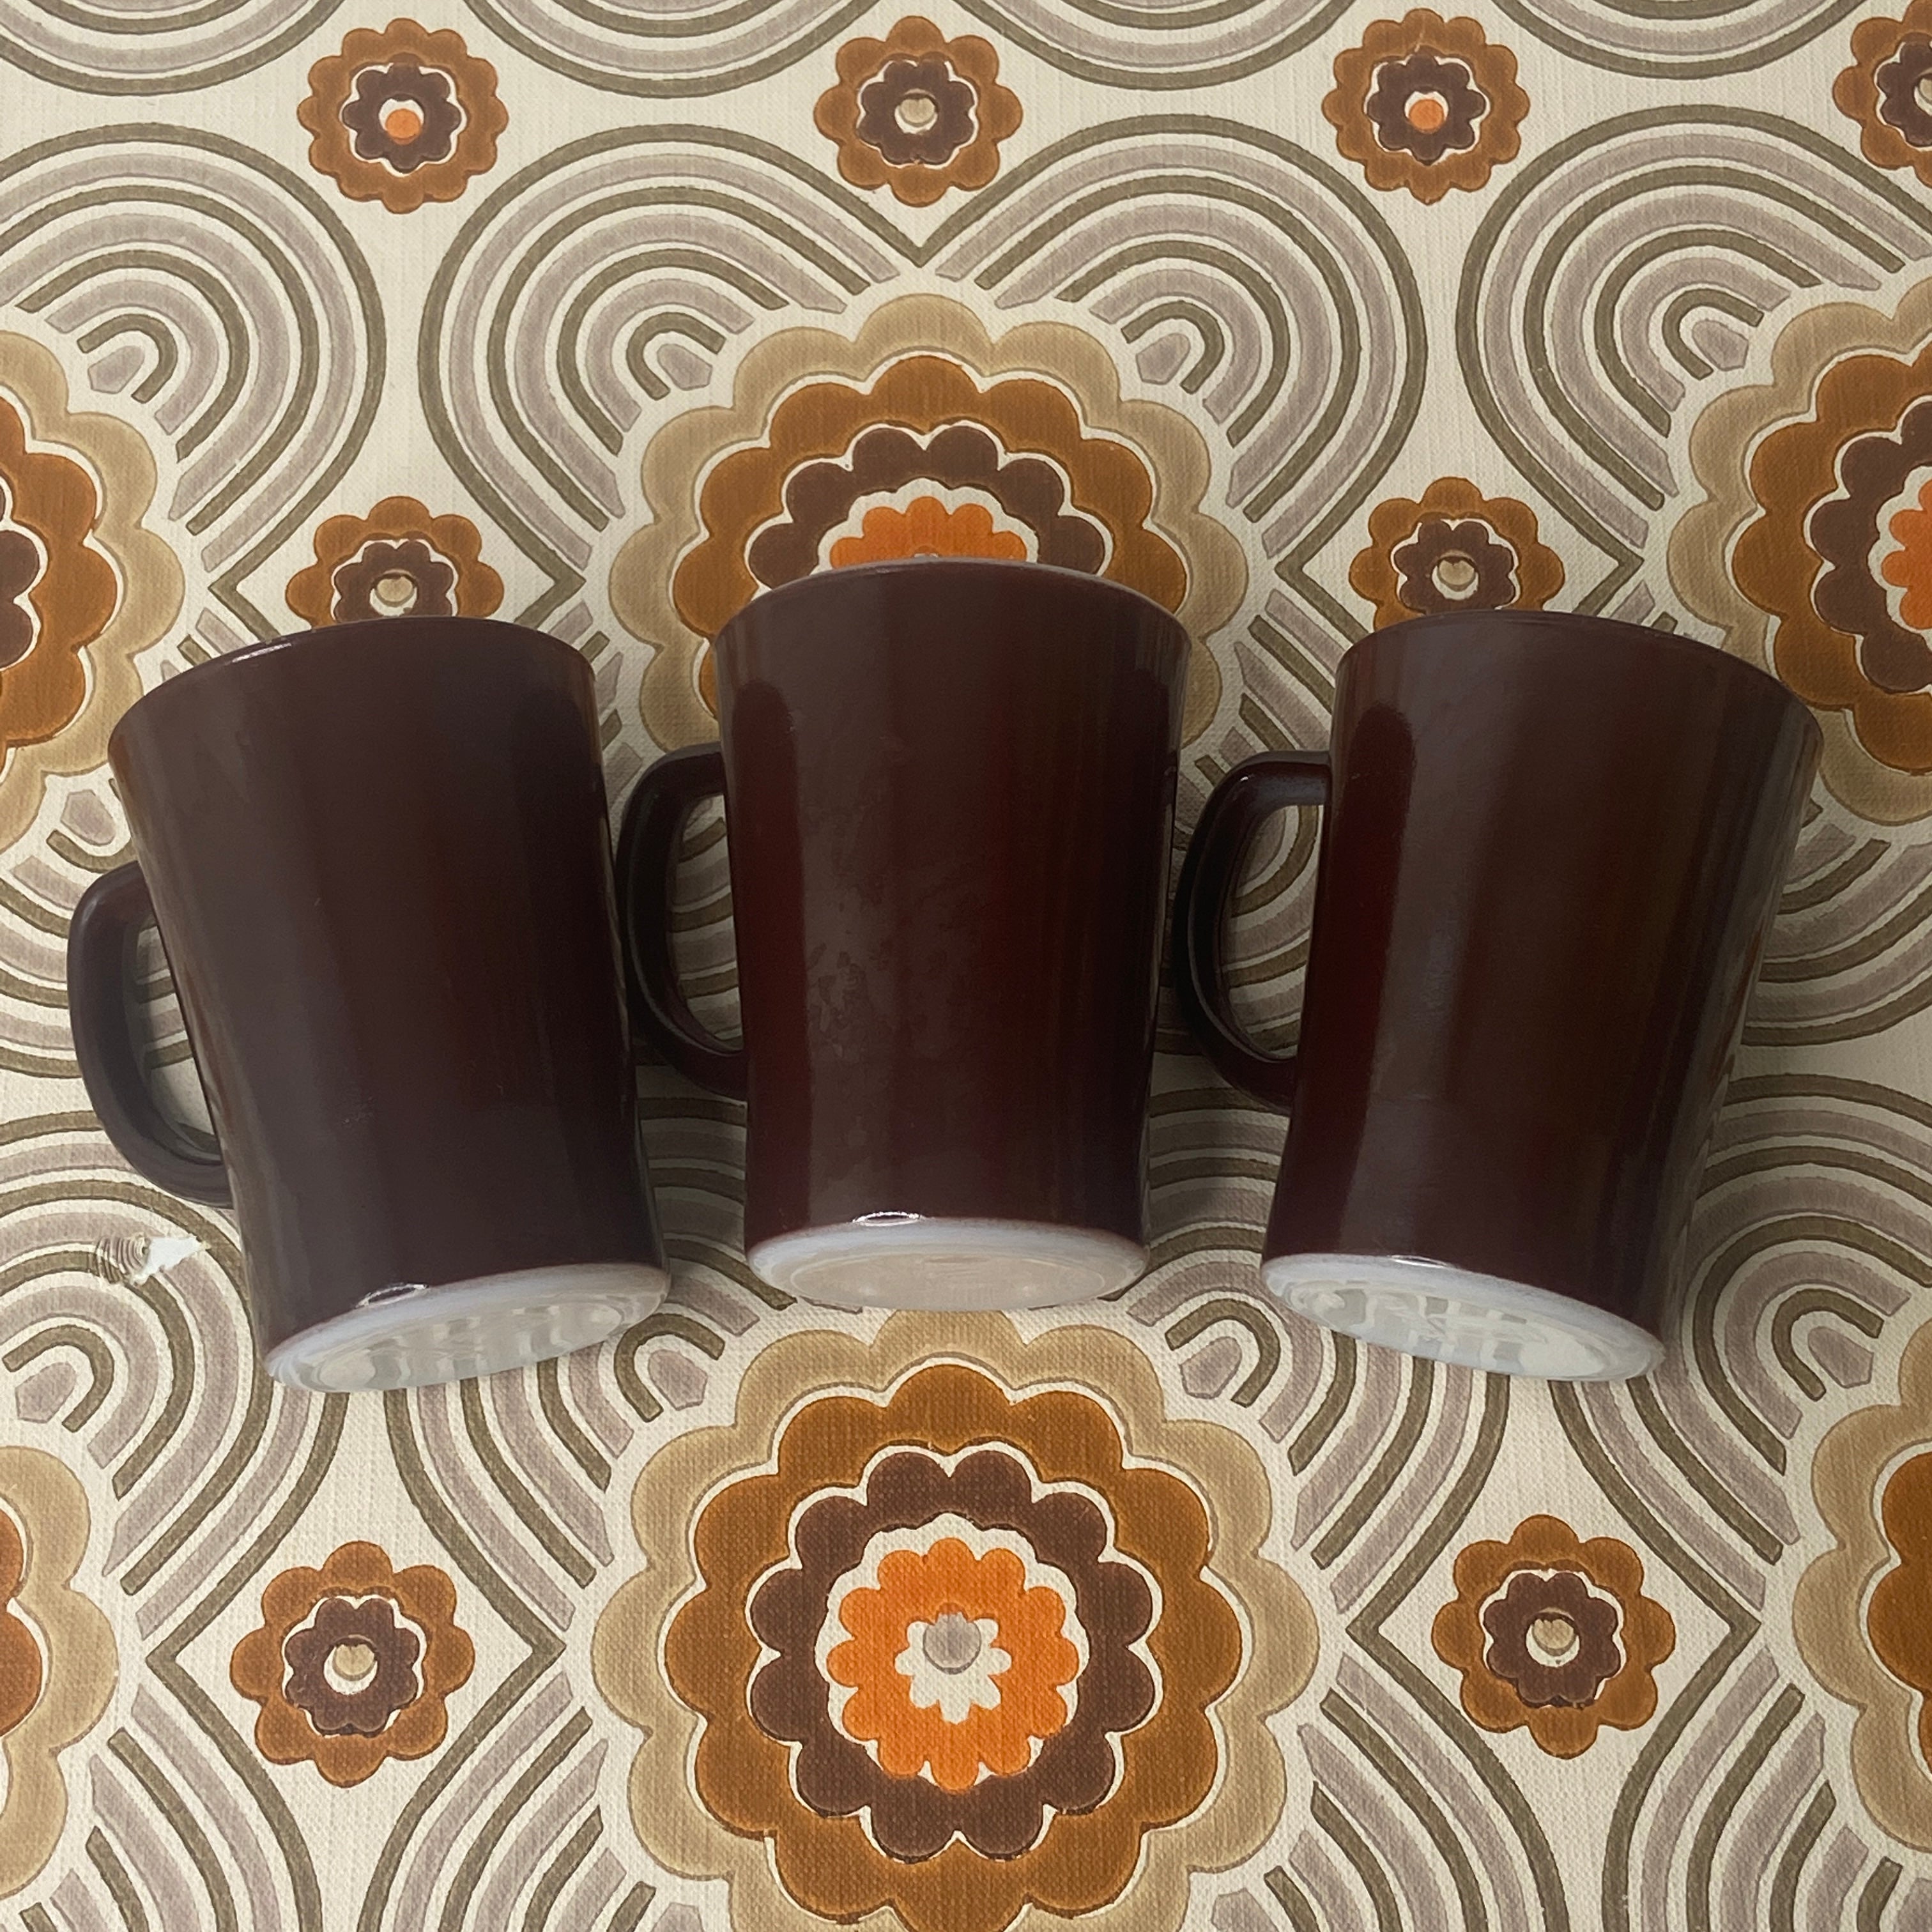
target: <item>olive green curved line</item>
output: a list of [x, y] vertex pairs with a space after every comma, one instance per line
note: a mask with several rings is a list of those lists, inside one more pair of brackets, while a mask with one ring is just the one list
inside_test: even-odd
[[1602, 1880], [1601, 1907], [1605, 1932], [1630, 1932], [1629, 1862], [1636, 1813], [1688, 1724], [1749, 1646], [1761, 1626], [1748, 1608], [1688, 1552], [1611, 1462], [1592, 1429], [1574, 1384], [1550, 1384], [1552, 1403], [1571, 1448], [1606, 1500], [1637, 1534], [1726, 1625], [1726, 1634], [1693, 1674], [1641, 1745], [1612, 1810]]
[[1882, 1914], [1902, 1875], [1902, 1868], [1898, 1862], [1888, 1858], [1881, 1861], [1862, 1889], [1856, 1912], [1856, 1932], [1879, 1932]]
[[1483, 287], [1499, 242], [1528, 197], [1580, 154], [1634, 134], [1666, 125], [1681, 130], [1695, 124], [1720, 130], [1748, 130], [1783, 141], [1844, 175], [1920, 230], [1932, 233], [1932, 215], [1870, 168], [1814, 133], [1780, 116], [1743, 108], [1706, 107], [1694, 120], [1674, 104], [1613, 117], [1558, 142], [1510, 180], [1485, 214], [1467, 251], [1457, 296], [1455, 335], [1458, 360], [1472, 402], [1491, 437], [1570, 523], [1610, 558], [1610, 568], [1584, 596], [1578, 608], [1594, 611], [1606, 603], [1642, 562], [1641, 554], [1618, 538], [1530, 448], [1497, 400], [1484, 368], [1478, 329]]
[[624, 354], [626, 369], [654, 400], [662, 400], [670, 394], [670, 386], [650, 367], [646, 351], [658, 337], [666, 334], [682, 337], [715, 355], [725, 346], [724, 334], [699, 317], [685, 311], [668, 310], [656, 314], [638, 323], [626, 338]]
[[552, 4], [574, 18], [630, 39], [652, 41], [692, 40], [722, 34], [746, 24], [772, 10], [773, 0], [741, 0], [735, 5], [718, 6], [682, 17], [643, 18], [636, 12], [626, 13], [593, 4], [591, 0], [552, 0]]
[[190, 1810], [176, 1788], [128, 1731], [118, 1730], [109, 1741], [109, 1750], [129, 1771], [186, 1850], [210, 1899], [215, 1932], [238, 1932], [239, 1923], [227, 1876], [206, 1832]]
[[1672, 358], [1693, 380], [1701, 380], [1713, 373], [1713, 364], [1690, 346], [1684, 333], [1687, 317], [1700, 310], [1715, 310], [1754, 328], [1762, 322], [1766, 311], [1757, 304], [1719, 287], [1693, 287], [1681, 290], [1664, 308], [1659, 321], [1660, 334]]
[[634, 1932], [656, 1897], [656, 1888], [646, 1882], [638, 1881], [619, 1903], [607, 1924], [606, 1932]]
[[1312, 1820], [1336, 1846], [1359, 1877], [1369, 1895], [1378, 1932], [1404, 1932], [1402, 1917], [1391, 1882], [1376, 1855], [1324, 1786], [1317, 1783], [1312, 1790], [1310, 1804]]
[[[88, 282], [123, 270], [148, 270], [187, 283], [219, 318], [229, 352], [222, 381], [212, 397], [175, 440], [176, 459], [185, 460], [230, 412], [247, 383], [254, 353], [245, 316], [225, 282], [199, 262], [157, 249], [126, 248], [87, 257], [46, 279], [21, 300], [20, 307], [34, 314]], [[28, 229], [94, 206], [98, 197], [82, 194], [38, 211], [20, 226]], [[13, 239], [10, 233], [0, 236], [0, 253], [4, 253]], [[164, 334], [171, 356], [176, 352], [172, 335]]]
[[1748, 1024], [1742, 1036], [1744, 1045], [1785, 1048], [1834, 1044], [1877, 1036], [1932, 1006], [1932, 972], [1928, 972], [1910, 988], [1881, 1005], [1838, 1020], [1807, 1025], [1761, 1022]]
[[589, 1814], [539, 1878], [531, 1894], [522, 1922], [522, 1932], [544, 1932], [566, 1886], [588, 1856], [604, 1830], [602, 1810], [594, 1810]]
[[[206, 68], [117, 77], [90, 74], [71, 63], [47, 60], [11, 38], [0, 41], [0, 58], [33, 76], [67, 91], [101, 94], [152, 95], [178, 93], [210, 87], [260, 70], [305, 39], [337, 10], [342, 0], [315, 0], [315, 4], [260, 46]], [[125, 32], [150, 31], [148, 21], [136, 18], [126, 22]]]
[[23, 1141], [71, 1133], [84, 1133], [99, 1140], [104, 1137], [99, 1119], [90, 1109], [71, 1112], [29, 1116], [0, 1124], [0, 1145], [14, 1144]]
[[527, 1647], [528, 1654], [487, 1698], [454, 1739], [441, 1750], [403, 1806], [382, 1848], [357, 1916], [357, 1932], [377, 1932], [404, 1852], [427, 1813], [492, 1731], [500, 1726], [563, 1654], [563, 1641], [494, 1569], [450, 1510], [430, 1478], [417, 1444], [406, 1391], [392, 1389], [383, 1394], [386, 1427], [392, 1456], [406, 1492], [433, 1536], [510, 1629]]
[[560, 1385], [558, 1358], [551, 1357], [537, 1365], [536, 1378], [540, 1407], [555, 1436], [584, 1473], [599, 1491], [608, 1490], [612, 1473], [610, 1462], [584, 1432], [566, 1405]]
[[663, 1408], [645, 1384], [637, 1366], [635, 1346], [626, 1347], [631, 1336], [628, 1332], [616, 1343], [613, 1364], [614, 1375], [620, 1394], [644, 1424], [653, 1423], [663, 1414]]
[[[1666, 502], [1666, 494], [1597, 428], [1564, 388], [1549, 350], [1550, 295], [1554, 280], [1575, 244], [1606, 216], [1644, 200], [1666, 200], [1670, 190], [1696, 188], [1733, 190], [1749, 206], [1752, 197], [1780, 205], [1889, 272], [1903, 265], [1900, 258], [1846, 221], [1774, 176], [1732, 164], [1700, 162], [1655, 165], [1622, 178], [1570, 208], [1540, 242], [1524, 294], [1521, 326], [1532, 386], [1576, 449], [1643, 507], [1654, 513]], [[1800, 266], [1799, 288], [1817, 286], [1817, 275]], [[1772, 268], [1778, 252], [1760, 245], [1760, 265]]]
[[1352, 1498], [1311, 1552], [1316, 1567], [1325, 1570], [1337, 1559], [1364, 1527], [1407, 1461], [1422, 1432], [1432, 1395], [1436, 1364], [1427, 1357], [1411, 1357], [1408, 1366], [1408, 1394], [1395, 1430], [1376, 1464], [1361, 1482]]
[[1803, 1395], [1814, 1401], [1823, 1399], [1827, 1390], [1823, 1381], [1798, 1354], [1792, 1335], [1796, 1322], [1808, 1314], [1820, 1312], [1832, 1314], [1870, 1337], [1876, 1338], [1882, 1332], [1883, 1320], [1869, 1308], [1834, 1289], [1816, 1288], [1786, 1295], [1780, 1302], [1772, 1325], [1774, 1355]]
[[1803, 984], [1845, 973], [1869, 962], [1910, 934], [1932, 914], [1932, 886], [1928, 886], [1875, 927], [1870, 927], [1845, 944], [1828, 952], [1765, 962], [1760, 969], [1760, 976], [1769, 984]]
[[112, 1388], [116, 1373], [113, 1352], [98, 1333], [77, 1323], [57, 1323], [38, 1330], [0, 1358], [0, 1365], [15, 1372], [49, 1351], [62, 1347], [72, 1347], [86, 1358], [89, 1367], [89, 1384], [82, 1398], [61, 1416], [62, 1426], [68, 1432], [80, 1431], [98, 1411]]
[[1746, 73], [1766, 66], [1824, 34], [1863, 4], [1863, 0], [1832, 0], [1815, 24], [1804, 22], [1757, 49], [1680, 60], [1615, 55], [1599, 45], [1554, 26], [1533, 0], [1497, 0], [1503, 11], [1514, 21], [1552, 48], [1586, 65], [1610, 72], [1652, 79], [1686, 80]]
[[686, 1341], [714, 1360], [722, 1358], [725, 1342], [711, 1328], [693, 1317], [676, 1310], [661, 1309], [627, 1330], [620, 1345], [636, 1348], [646, 1339], [674, 1338]]
[[565, 504], [594, 530], [602, 530], [610, 520], [604, 510], [553, 456], [527, 424], [512, 389], [507, 343], [512, 316], [529, 282], [549, 256], [593, 224], [606, 218], [634, 216], [638, 211], [665, 207], [682, 212], [700, 208], [734, 220], [811, 265], [850, 297], [870, 286], [868, 278], [846, 267], [826, 248], [772, 211], [728, 191], [688, 182], [631, 188], [574, 206], [526, 243], [492, 303], [484, 354], [488, 390], [500, 424], [524, 457]]
[[1291, 1472], [1302, 1474], [1331, 1435], [1352, 1400], [1358, 1376], [1358, 1348], [1354, 1339], [1337, 1330], [1326, 1330], [1334, 1358], [1334, 1366], [1322, 1400], [1286, 1451]]
[[[1748, 232], [1708, 226], [1690, 226], [1670, 230], [1648, 236], [1622, 257], [1600, 282], [1593, 306], [1592, 337], [1600, 364], [1615, 392], [1660, 436], [1668, 436], [1673, 410], [1655, 398], [1635, 376], [1622, 354], [1615, 333], [1618, 308], [1632, 279], [1666, 255], [1701, 248], [1744, 257], [1799, 288], [1817, 287], [1822, 279], [1788, 255]], [[1682, 292], [1676, 300], [1703, 304], [1708, 290], [1690, 290]]]
[[1252, 1406], [1280, 1365], [1281, 1346], [1279, 1332], [1255, 1303], [1220, 1297], [1198, 1306], [1169, 1326], [1163, 1337], [1168, 1348], [1176, 1352], [1210, 1328], [1225, 1320], [1244, 1329], [1256, 1342], [1258, 1361], [1230, 1398], [1235, 1406]]
[[96, 1869], [128, 1932], [149, 1932], [146, 1911], [138, 1892], [121, 1859], [98, 1826], [90, 1829], [84, 1845], [88, 1856]]
[[104, 855], [88, 851], [58, 826], [48, 834], [47, 848], [75, 868], [98, 875], [116, 869], [132, 859], [132, 847], [125, 842], [116, 850]]
[[1855, 849], [1847, 858], [1821, 874], [1788, 886], [1780, 897], [1780, 916], [1811, 909], [1834, 898], [1869, 873], [1892, 849], [1888, 841], [1873, 838]]
[[991, 0], [959, 0], [963, 10], [1045, 63], [1076, 78], [1142, 93], [1203, 88], [1238, 80], [1261, 72], [1318, 39], [1346, 10], [1350, 0], [1327, 0], [1295, 27], [1263, 46], [1238, 57], [1204, 67], [1174, 70], [1145, 70], [1090, 59], [1070, 52], [1017, 22]]
[[1198, 352], [1178, 383], [1184, 393], [1196, 395], [1226, 356], [1226, 334], [1218, 317], [1203, 304], [1190, 298], [1178, 298], [1156, 304], [1136, 314], [1120, 327], [1123, 339], [1129, 344], [1137, 341], [1154, 328], [1168, 321], [1183, 323], [1194, 330], [1198, 339]]
[[1792, 1141], [1743, 1150], [1712, 1163], [1706, 1184], [1713, 1186], [1795, 1166], [1818, 1166], [1850, 1172], [1909, 1196], [1928, 1206], [1932, 1206], [1932, 1178], [1899, 1166], [1880, 1155], [1828, 1142], [1811, 1143]]
[[1741, 1075], [1732, 1080], [1728, 1090], [1727, 1107], [1738, 1108], [1771, 1100], [1815, 1099], [1838, 1100], [1897, 1114], [1922, 1126], [1932, 1129], [1932, 1099], [1878, 1083], [1842, 1075], [1808, 1072], [1803, 1074]]
[[107, 318], [75, 338], [76, 348], [86, 355], [124, 334], [138, 334], [148, 340], [155, 350], [157, 362], [130, 392], [134, 400], [150, 403], [164, 388], [178, 365], [180, 349], [174, 334], [160, 318], [131, 310]]
[[1262, 1885], [1282, 1909], [1289, 1922], [1292, 1932], [1322, 1932], [1313, 1904], [1303, 1890], [1280, 1865], [1271, 1868], [1263, 1875]]
[[496, 1441], [483, 1409], [480, 1384], [472, 1376], [459, 1384], [459, 1401], [466, 1436], [491, 1483], [550, 1558], [580, 1588], [588, 1586], [596, 1574], [596, 1566], [578, 1548], [512, 1469]]
[[0, 995], [22, 1004], [65, 1012], [67, 1002], [64, 986], [32, 981], [4, 968], [0, 968]]
[[1774, 1564], [1783, 1556], [1785, 1544], [1722, 1480], [1688, 1444], [1663, 1408], [1650, 1378], [1646, 1376], [1628, 1383], [1634, 1411], [1646, 1434], [1719, 1520], [1724, 1522], [1766, 1564]]
[[[1257, 616], [1250, 624], [1249, 637], [1265, 654], [1280, 664], [1316, 698], [1324, 712], [1333, 712], [1335, 694], [1334, 677], [1264, 616]], [[1288, 748], [1283, 742], [1268, 745], [1269, 748]], [[1244, 710], [1244, 722], [1255, 728]], [[1270, 719], [1270, 727], [1277, 732], [1280, 728]]]
[[1804, 1706], [1804, 1694], [1795, 1685], [1786, 1684], [1720, 1780], [1694, 1834], [1685, 1878], [1688, 1912], [1688, 1932], [1712, 1932], [1711, 1892], [1712, 1870], [1720, 1837], [1734, 1813], [1744, 1790]]
[[1107, 23], [1145, 33], [1159, 33], [1175, 37], [1237, 19], [1254, 10], [1256, 0], [1215, 0], [1186, 14], [1162, 10], [1156, 16], [1151, 8], [1106, 4], [1100, 0], [1060, 0], [1066, 9]]
[[489, 1816], [460, 1862], [448, 1888], [438, 1922], [438, 1932], [458, 1932], [464, 1915], [472, 1901], [483, 1870], [512, 1822], [590, 1730], [592, 1722], [589, 1712], [580, 1706], [515, 1780]]
[[[1256, 1231], [1251, 1226], [1194, 1223], [1156, 1236], [1149, 1242], [1149, 1272], [1202, 1252], [1253, 1252], [1257, 1245]], [[1116, 1298], [1130, 1292], [1139, 1284], [1135, 1282], [1119, 1290]]]
[[[1218, 271], [1243, 289], [1262, 316], [1268, 335], [1269, 356], [1262, 380], [1224, 431], [1230, 447], [1239, 447], [1260, 422], [1286, 383], [1292, 357], [1292, 329], [1286, 304], [1267, 275], [1252, 263], [1216, 244], [1178, 237], [1161, 237], [1126, 244], [1089, 262], [1082, 272], [1054, 292], [1057, 300], [1083, 302], [1098, 289], [1150, 262], [1190, 261]], [[1066, 226], [1108, 206], [1151, 196], [1190, 178], [1150, 176], [1109, 184], [1067, 210]], [[981, 286], [991, 290], [990, 269], [975, 278]]]
[[1272, 1114], [1276, 1111], [1243, 1095], [1232, 1093], [1225, 1088], [1203, 1087], [1166, 1090], [1150, 1096], [1150, 1114], [1160, 1117], [1199, 1113], [1218, 1117], [1232, 1112], [1262, 1116]]
[[44, 1908], [38, 1904], [28, 1906], [22, 1915], [22, 1923], [26, 1932], [59, 1932]]
[[[1204, 1152], [1186, 1149], [1151, 1157], [1150, 1164], [1163, 1187], [1191, 1180], [1218, 1180], [1229, 1183], [1244, 1180], [1271, 1186], [1279, 1172], [1280, 1162], [1260, 1157], [1245, 1158], [1216, 1151]], [[1192, 1228], [1177, 1231], [1183, 1237], [1192, 1232]]]
[[1561, 1873], [1540, 1820], [1499, 1757], [1460, 1708], [1383, 1630], [1388, 1617], [1404, 1602], [1461, 1526], [1496, 1464], [1504, 1438], [1511, 1397], [1510, 1378], [1492, 1373], [1484, 1377], [1484, 1398], [1475, 1438], [1467, 1459], [1433, 1518], [1347, 1627], [1348, 1636], [1455, 1748], [1492, 1799], [1518, 1840], [1530, 1868], [1544, 1932], [1568, 1932], [1570, 1918]]
[[1803, 1868], [1834, 1810], [1836, 1798], [1829, 1784], [1819, 1786], [1780, 1856], [1774, 1872], [1768, 1900], [1770, 1932], [1796, 1932], [1795, 1913], [1796, 1894]]
[[782, 45], [734, 67], [674, 78], [621, 74], [562, 55], [509, 20], [493, 0], [469, 0], [470, 8], [494, 34], [538, 64], [603, 92], [659, 98], [700, 98], [749, 85], [788, 70], [802, 57], [821, 46], [870, 10], [871, 0], [850, 0]]
[[34, 901], [8, 880], [0, 879], [0, 907], [38, 930], [64, 940], [68, 932], [68, 917]]
[[[64, 0], [33, 0], [34, 10], [66, 25], [106, 35], [131, 35], [156, 31], [151, 20], [66, 4]], [[164, 30], [174, 34], [229, 19], [244, 9], [237, 0], [208, 0], [208, 3], [196, 9], [168, 14]]]
[[1489, 1916], [1468, 1852], [1444, 1813], [1414, 1773], [1370, 1720], [1337, 1690], [1331, 1689], [1322, 1702], [1321, 1712], [1352, 1744], [1418, 1820], [1448, 1866], [1456, 1893], [1466, 1932], [1487, 1932]]

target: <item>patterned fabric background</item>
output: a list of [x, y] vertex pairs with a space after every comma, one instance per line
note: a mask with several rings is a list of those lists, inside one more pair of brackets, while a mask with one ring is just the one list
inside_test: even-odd
[[[394, 21], [332, 0], [0, 0], [0, 1919], [39, 1932], [188, 1928], [1035, 1929], [1886, 1928], [1932, 1926], [1932, 0], [1488, 0], [1453, 19], [1364, 0], [943, 0], [916, 16], [854, 0], [484, 0]], [[63, 934], [78, 892], [127, 851], [104, 738], [142, 688], [248, 639], [370, 612], [499, 612], [570, 639], [597, 668], [614, 799], [654, 754], [714, 730], [705, 641], [746, 597], [812, 568], [925, 550], [1045, 558], [1138, 585], [1196, 634], [1180, 818], [1251, 749], [1318, 742], [1344, 644], [1406, 613], [1511, 604], [1594, 609], [1670, 626], [1772, 668], [1817, 710], [1830, 749], [1685, 1262], [1690, 1291], [1664, 1370], [1631, 1386], [1558, 1388], [1442, 1370], [1287, 1320], [1257, 1297], [1254, 1261], [1282, 1124], [1220, 1086], [1166, 1018], [1155, 1083], [1153, 1273], [1112, 1304], [1022, 1320], [845, 1318], [783, 1303], [736, 1258], [739, 1113], [645, 1068], [654, 1172], [680, 1273], [671, 1301], [616, 1346], [478, 1385], [322, 1400], [269, 1384], [252, 1354], [232, 1228], [132, 1177], [86, 1108], [62, 1008]], [[1297, 823], [1259, 854], [1241, 912], [1244, 998], [1287, 1038], [1306, 941], [1316, 826]], [[690, 976], [715, 1012], [732, 1003], [722, 832], [692, 835], [682, 929]], [[157, 963], [158, 1072], [193, 1093]]]

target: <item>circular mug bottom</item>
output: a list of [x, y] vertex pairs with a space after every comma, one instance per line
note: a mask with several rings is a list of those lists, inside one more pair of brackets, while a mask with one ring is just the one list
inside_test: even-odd
[[1646, 1330], [1613, 1313], [1544, 1288], [1414, 1258], [1295, 1253], [1266, 1261], [1261, 1269], [1264, 1286], [1298, 1313], [1361, 1340], [1462, 1366], [1558, 1381], [1620, 1380], [1648, 1372], [1662, 1359], [1663, 1344]]
[[803, 1299], [836, 1306], [960, 1310], [1042, 1307], [1098, 1298], [1126, 1286], [1146, 1268], [1148, 1255], [1142, 1246], [1112, 1233], [1048, 1224], [897, 1214], [868, 1215], [851, 1222], [801, 1230], [760, 1242], [748, 1254], [752, 1268], [769, 1284]]
[[642, 1264], [605, 1263], [563, 1265], [504, 1274], [432, 1287], [405, 1287], [366, 1298], [362, 1304], [286, 1339], [268, 1352], [266, 1364], [272, 1377], [286, 1384], [324, 1393], [380, 1390], [461, 1380], [530, 1364], [600, 1342], [653, 1312], [668, 1286], [663, 1270]]

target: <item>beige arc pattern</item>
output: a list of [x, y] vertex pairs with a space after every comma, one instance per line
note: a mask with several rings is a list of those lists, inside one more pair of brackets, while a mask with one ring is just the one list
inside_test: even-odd
[[[1472, 0], [1452, 16], [1372, 0], [459, 1], [399, 20], [334, 0], [0, 0], [0, 1920], [32, 1932], [739, 1931], [856, 1922], [871, 1932], [1916, 1932], [1932, 1912], [1932, 10], [1924, 0]], [[1516, 601], [1664, 623], [1775, 670], [1816, 707], [1832, 746], [1714, 1144], [1665, 1366], [1627, 1388], [1514, 1384], [1355, 1347], [1265, 1302], [1252, 1266], [1283, 1125], [1217, 1082], [1162, 1009], [1150, 1152], [1154, 1269], [1114, 1303], [1018, 1321], [858, 1318], [786, 1303], [739, 1258], [740, 1111], [640, 1066], [650, 1155], [677, 1275], [665, 1309], [610, 1346], [482, 1384], [326, 1401], [272, 1386], [255, 1362], [232, 1226], [132, 1176], [86, 1109], [63, 1010], [63, 940], [80, 892], [128, 852], [104, 744], [136, 691], [250, 639], [364, 608], [493, 610], [566, 638], [595, 665], [614, 796], [658, 750], [710, 734], [706, 641], [739, 601], [807, 567], [927, 548], [1046, 556], [1138, 584], [1196, 630], [1180, 820], [1250, 751], [1322, 742], [1340, 653], [1377, 615]], [[981, 1798], [879, 1768], [919, 1719], [874, 1681], [872, 1742], [846, 1695], [867, 1616], [918, 1671], [914, 1587], [972, 1576], [1021, 1671], [1062, 1670]], [[1292, 1042], [1318, 833], [1306, 814], [1263, 841], [1240, 912], [1239, 997], [1261, 1033]], [[722, 1024], [734, 1005], [724, 849], [715, 816], [689, 838], [678, 937], [693, 994]], [[166, 974], [150, 947], [140, 988], [157, 1080], [205, 1126]]]

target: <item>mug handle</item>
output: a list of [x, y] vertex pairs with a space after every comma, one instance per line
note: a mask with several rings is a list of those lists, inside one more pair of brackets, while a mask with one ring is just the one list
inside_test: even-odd
[[744, 1049], [728, 1047], [696, 1018], [679, 984], [670, 943], [670, 907], [682, 834], [692, 808], [706, 799], [724, 795], [724, 771], [721, 748], [711, 742], [669, 752], [644, 772], [626, 804], [617, 850], [616, 872], [620, 916], [634, 1023], [666, 1061], [694, 1082], [726, 1097], [742, 1100], [747, 1090]]
[[233, 1193], [220, 1154], [207, 1155], [190, 1147], [153, 1098], [136, 1051], [128, 998], [136, 939], [142, 927], [154, 918], [150, 894], [138, 865], [130, 862], [98, 878], [86, 890], [73, 914], [67, 942], [68, 1006], [78, 1065], [90, 1101], [115, 1148], [135, 1170], [158, 1186], [182, 1198], [220, 1207], [232, 1206]]
[[1262, 824], [1274, 812], [1291, 807], [1325, 807], [1331, 791], [1331, 766], [1326, 751], [1286, 750], [1258, 754], [1233, 767], [1215, 788], [1194, 831], [1180, 874], [1173, 917], [1172, 977], [1183, 1016], [1201, 1049], [1224, 1078], [1271, 1105], [1286, 1107], [1293, 1098], [1296, 1056], [1265, 1054], [1254, 1046], [1236, 1022], [1228, 998], [1224, 958], [1226, 916], [1244, 854]]

